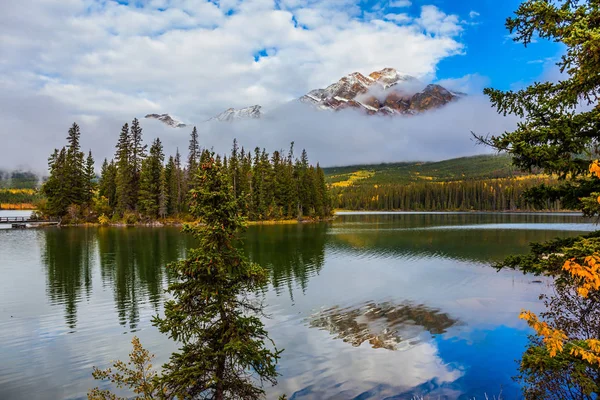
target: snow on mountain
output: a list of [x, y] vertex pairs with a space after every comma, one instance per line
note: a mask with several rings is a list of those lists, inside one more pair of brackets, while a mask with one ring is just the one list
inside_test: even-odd
[[304, 103], [309, 104], [323, 110], [338, 110], [352, 107], [364, 110], [368, 115], [394, 115], [398, 114], [405, 115], [412, 115], [442, 106], [461, 97], [460, 94], [451, 92], [439, 85], [431, 84], [426, 86], [413, 77], [399, 72], [392, 68], [385, 68], [365, 76], [357, 72], [348, 75], [342, 78], [337, 82], [323, 89], [316, 89], [303, 96], [299, 100]]
[[148, 114], [144, 117], [150, 119], [155, 119], [160, 121], [171, 127], [176, 128], [182, 128], [187, 126], [183, 123], [174, 119], [168, 114]]
[[240, 109], [229, 108], [223, 112], [216, 116], [209, 119], [209, 121], [213, 121], [230, 122], [237, 120], [244, 119], [254, 119], [261, 118], [263, 114], [261, 112], [261, 105], [255, 105], [253, 106], [247, 107]]
[[[466, 95], [450, 91], [440, 85], [434, 84], [426, 85], [414, 77], [399, 72], [393, 68], [385, 68], [379, 71], [375, 71], [366, 76], [358, 72], [351, 73], [323, 89], [314, 89], [298, 99], [301, 102], [312, 106], [318, 109], [334, 111], [351, 107], [360, 110], [369, 115], [413, 115], [441, 107]], [[233, 122], [238, 120], [262, 118], [265, 114], [261, 111], [260, 104], [238, 109], [230, 108], [211, 118], [207, 121]], [[186, 125], [174, 119], [169, 114], [149, 114], [145, 117], [159, 120], [172, 127], [185, 127]]]

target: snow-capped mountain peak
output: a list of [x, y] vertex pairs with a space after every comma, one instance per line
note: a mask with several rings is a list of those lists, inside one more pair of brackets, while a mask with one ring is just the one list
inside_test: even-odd
[[183, 123], [175, 119], [168, 114], [148, 114], [144, 117], [150, 119], [155, 119], [160, 121], [171, 127], [176, 128], [182, 128], [187, 126]]
[[437, 108], [457, 99], [461, 96], [451, 92], [439, 85], [432, 84], [426, 86], [414, 77], [399, 72], [393, 68], [385, 68], [379, 71], [375, 71], [366, 76], [356, 72], [345, 76], [335, 83], [323, 89], [316, 89], [303, 96], [299, 100], [304, 103], [309, 104], [324, 110], [338, 110], [350, 107], [361, 109], [368, 114], [387, 115], [401, 114], [406, 115], [413, 115], [430, 109]]
[[209, 119], [209, 121], [214, 121], [229, 122], [237, 120], [246, 119], [252, 119], [261, 118], [262, 114], [260, 105], [256, 105], [238, 109], [230, 108], [221, 113], [216, 116]]

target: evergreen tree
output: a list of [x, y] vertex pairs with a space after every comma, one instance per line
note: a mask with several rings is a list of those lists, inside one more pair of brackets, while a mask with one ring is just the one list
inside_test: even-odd
[[209, 161], [202, 164], [198, 179], [198, 189], [192, 190], [191, 199], [191, 214], [203, 221], [202, 225], [186, 226], [184, 230], [191, 233], [198, 239], [199, 247], [189, 251], [187, 258], [170, 266], [177, 280], [168, 287], [174, 298], [165, 303], [165, 318], [155, 318], [154, 322], [162, 333], [168, 333], [169, 337], [181, 344], [179, 351], [173, 354], [164, 368], [163, 380], [166, 388], [181, 398], [223, 399], [227, 398], [258, 399], [264, 394], [262, 388], [254, 386], [253, 376], [274, 384], [276, 375], [275, 365], [279, 357], [279, 352], [269, 350], [265, 342], [269, 340], [260, 319], [255, 315], [262, 307], [247, 296], [266, 283], [267, 275], [263, 268], [246, 260], [241, 251], [235, 244], [243, 224], [239, 211], [238, 202], [234, 196], [226, 172], [216, 165], [213, 154]]
[[101, 174], [99, 184], [99, 196], [104, 197], [108, 200], [109, 206], [114, 210], [117, 205], [116, 184], [117, 173], [117, 169], [115, 163], [111, 160], [110, 165], [106, 159], [105, 159], [102, 166], [101, 170]]
[[71, 203], [68, 193], [68, 180], [66, 164], [67, 162], [67, 152], [65, 146], [59, 151], [57, 148], [50, 157], [48, 161], [49, 169], [49, 177], [42, 187], [42, 191], [48, 200], [45, 209], [42, 211], [49, 216], [62, 216], [66, 214], [68, 207]]
[[84, 154], [80, 149], [80, 138], [81, 134], [79, 126], [74, 122], [72, 126], [69, 130], [67, 138], [68, 143], [66, 156], [65, 171], [68, 186], [64, 188], [67, 197], [70, 204], [74, 204], [78, 205], [82, 204], [87, 200], [86, 189], [87, 188], [85, 176]]
[[184, 200], [184, 176], [183, 171], [181, 165], [181, 157], [179, 151], [177, 149], [174, 161], [175, 163], [175, 173], [174, 188], [175, 198], [176, 212], [179, 213], [183, 210]]
[[90, 203], [92, 199], [94, 190], [96, 189], [96, 175], [94, 169], [94, 161], [91, 150], [90, 150], [87, 157], [86, 161], [85, 174], [85, 197], [84, 199], [86, 203]]
[[166, 174], [166, 168], [162, 168], [160, 179], [160, 184], [159, 207], [158, 212], [160, 218], [166, 218], [168, 214], [169, 195]]
[[[90, 192], [90, 183], [87, 177], [88, 172], [87, 167], [84, 161], [84, 154], [80, 149], [80, 139], [81, 133], [78, 125], [75, 122], [71, 127], [68, 132], [67, 140], [68, 144], [60, 150], [56, 149], [49, 159], [49, 168], [50, 176], [48, 180], [44, 185], [42, 192], [47, 196], [48, 200], [46, 208], [42, 211], [50, 216], [64, 216], [71, 205], [80, 206], [89, 203], [91, 199]], [[92, 167], [93, 171], [93, 159], [91, 159]], [[79, 207], [74, 207], [75, 211]]]
[[166, 192], [166, 210], [167, 215], [176, 215], [176, 199], [177, 193], [175, 189], [176, 170], [174, 159], [171, 155], [168, 160], [164, 169], [164, 189]]
[[197, 128], [194, 125], [191, 135], [189, 143], [189, 151], [187, 168], [188, 174], [188, 180], [192, 180], [197, 171], [199, 158], [200, 158], [200, 153]]
[[229, 160], [229, 174], [233, 192], [235, 197], [238, 198], [241, 194], [240, 182], [241, 178], [240, 163], [239, 157], [240, 157], [237, 139], [234, 138], [233, 143], [231, 154]]
[[[558, 65], [563, 76], [559, 82], [536, 83], [516, 92], [485, 89], [486, 93], [500, 113], [517, 115], [522, 119], [516, 129], [497, 137], [478, 137], [481, 141], [511, 154], [516, 165], [524, 169], [540, 168], [543, 172], [558, 174], [564, 182], [558, 187], [541, 186], [529, 192], [529, 198], [538, 200], [559, 199], [569, 208], [580, 209], [587, 215], [597, 215], [600, 211], [600, 173], [598, 141], [600, 129], [600, 110], [598, 103], [600, 88], [600, 59], [598, 55], [598, 36], [599, 4], [597, 0], [566, 1], [528, 0], [520, 5], [513, 18], [509, 18], [506, 24], [516, 40], [528, 46], [537, 37], [564, 44], [566, 50]], [[600, 375], [600, 319], [594, 312], [598, 307], [600, 299], [598, 265], [600, 258], [599, 231], [588, 235], [531, 245], [531, 253], [525, 256], [512, 256], [497, 266], [555, 276], [555, 297], [546, 301], [547, 311], [540, 315], [546, 320], [540, 321], [533, 313], [525, 312], [521, 315], [537, 333], [521, 360], [521, 375], [527, 399], [595, 399], [600, 393], [599, 379]], [[580, 108], [581, 102], [594, 107]]]
[[117, 212], [122, 215], [125, 212], [132, 209], [132, 202], [134, 197], [132, 184], [133, 180], [133, 171], [130, 162], [132, 151], [128, 125], [126, 122], [122, 128], [116, 148], [117, 148], [115, 156], [117, 169], [116, 182]]
[[164, 157], [162, 144], [158, 138], [152, 144], [149, 155], [143, 160], [140, 180], [139, 207], [141, 213], [150, 218], [157, 218], [159, 214], [159, 209], [161, 205], [161, 198], [162, 188], [161, 179], [163, 172], [163, 167]]
[[137, 118], [135, 118], [132, 122], [130, 129], [130, 157], [129, 157], [131, 176], [130, 201], [129, 205], [131, 209], [136, 209], [138, 204], [138, 197], [140, 188], [140, 184], [142, 163], [146, 155], [147, 146], [143, 144], [142, 133], [142, 129]]

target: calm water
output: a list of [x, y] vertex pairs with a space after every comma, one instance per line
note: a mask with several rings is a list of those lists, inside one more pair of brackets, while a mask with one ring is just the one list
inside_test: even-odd
[[[293, 399], [408, 398], [419, 395], [452, 399], [482, 398], [503, 391], [504, 399], [520, 398], [511, 377], [517, 370], [516, 360], [526, 344], [527, 326], [516, 317], [522, 308], [539, 310], [538, 294], [548, 287], [537, 278], [510, 271], [497, 272], [486, 265], [512, 253], [527, 251], [527, 243], [594, 230], [594, 225], [575, 215], [435, 214], [346, 214], [331, 223], [297, 225], [257, 226], [249, 229], [245, 246], [248, 256], [270, 269], [272, 283], [261, 292], [271, 318], [264, 321], [277, 346], [285, 349], [279, 368], [279, 386], [267, 388], [270, 399], [285, 392]], [[112, 359], [127, 358], [133, 334], [139, 336], [144, 346], [157, 355], [158, 362], [164, 362], [175, 346], [149, 324], [153, 315], [162, 312], [163, 290], [170, 280], [163, 265], [182, 256], [193, 243], [175, 228], [49, 228], [0, 231], [0, 399], [80, 399], [96, 384], [90, 376], [92, 366], [106, 367]]]

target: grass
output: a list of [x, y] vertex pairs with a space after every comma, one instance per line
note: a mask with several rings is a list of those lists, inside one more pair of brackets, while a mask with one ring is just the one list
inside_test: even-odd
[[437, 162], [409, 162], [389, 163], [325, 168], [326, 179], [329, 184], [345, 187], [351, 185], [383, 185], [393, 183], [428, 182], [442, 182], [473, 179], [503, 178], [524, 175], [512, 166], [510, 156], [504, 155], [484, 155], [458, 158]]

